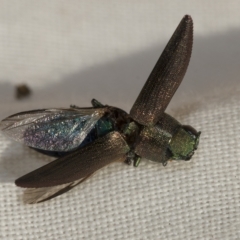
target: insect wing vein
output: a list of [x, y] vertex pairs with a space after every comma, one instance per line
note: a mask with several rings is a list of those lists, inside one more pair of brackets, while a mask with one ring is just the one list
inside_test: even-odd
[[1, 129], [6, 135], [15, 140], [24, 143], [28, 146], [42, 150], [55, 151], [69, 151], [77, 148], [95, 125], [98, 120], [103, 116], [105, 112], [104, 108], [100, 109], [93, 109], [95, 108], [84, 109], [84, 108], [75, 110], [71, 109], [48, 109], [25, 112], [13, 115], [3, 120], [0, 125]]

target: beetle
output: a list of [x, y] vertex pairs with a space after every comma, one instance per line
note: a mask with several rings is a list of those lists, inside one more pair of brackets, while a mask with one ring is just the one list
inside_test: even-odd
[[111, 163], [118, 161], [138, 166], [142, 157], [160, 163], [165, 166], [170, 159], [177, 160], [190, 160], [198, 146], [200, 134], [193, 127], [181, 124], [175, 119], [166, 113], [165, 110], [184, 77], [190, 60], [193, 41], [193, 22], [191, 16], [187, 15], [182, 19], [157, 62], [131, 109], [129, 114], [116, 107], [105, 105], [94, 99], [92, 101], [92, 107], [82, 108], [72, 105], [67, 109], [60, 108], [36, 110], [17, 113], [1, 121], [0, 128], [7, 136], [25, 144], [30, 147], [45, 154], [57, 157], [57, 159], [17, 179], [14, 183], [20, 187], [27, 188], [24, 197], [25, 202], [32, 203], [42, 202], [57, 196], [71, 189], [84, 181], [98, 170]]

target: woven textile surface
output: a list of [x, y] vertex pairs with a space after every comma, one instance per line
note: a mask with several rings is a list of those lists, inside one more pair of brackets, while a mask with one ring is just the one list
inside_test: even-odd
[[[47, 202], [34, 205], [25, 205], [22, 201], [22, 189], [15, 186], [15, 179], [49, 162], [52, 159], [9, 139], [0, 132], [0, 239], [94, 239], [167, 239], [171, 240], [188, 239], [240, 239], [240, 66], [240, 40], [239, 1], [181, 1], [123, 1], [114, 3], [109, 1], [68, 1], [0, 1], [0, 119], [21, 111], [43, 108], [58, 107], [68, 107], [71, 103], [86, 108], [93, 97], [105, 104], [113, 105], [129, 111], [143, 85], [165, 45], [181, 19], [186, 13], [192, 16], [194, 23], [194, 41], [192, 58], [186, 76], [168, 108], [167, 112], [184, 124], [191, 125], [202, 133], [198, 149], [190, 162], [171, 162], [165, 167], [146, 160], [142, 161], [138, 168], [118, 163], [105, 167], [91, 178], [71, 191]], [[32, 90], [32, 94], [28, 99], [16, 100], [14, 94], [15, 84], [26, 83]]]

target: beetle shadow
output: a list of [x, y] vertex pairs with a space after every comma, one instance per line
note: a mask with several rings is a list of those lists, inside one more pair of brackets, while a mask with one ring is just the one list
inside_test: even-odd
[[[1, 119], [13, 113], [31, 109], [55, 107], [68, 107], [71, 103], [82, 107], [90, 106], [90, 102], [93, 97], [105, 104], [113, 105], [123, 109], [129, 111], [157, 60], [164, 47], [156, 44], [155, 46], [128, 56], [123, 57], [110, 62], [91, 67], [79, 72], [68, 75], [62, 77], [61, 81], [57, 83], [50, 83], [43, 89], [33, 89], [31, 100], [27, 99], [22, 101], [17, 101], [14, 97], [12, 86], [4, 81], [0, 85], [0, 105], [1, 109], [0, 114]], [[178, 113], [178, 107], [182, 107], [186, 103], [191, 102], [189, 110], [180, 115], [183, 117], [187, 116], [202, 103], [198, 101], [206, 96], [212, 96], [217, 89], [221, 89], [226, 92], [230, 86], [235, 86], [239, 80], [239, 69], [240, 49], [239, 44], [240, 34], [239, 29], [226, 32], [216, 35], [207, 37], [195, 36], [192, 59], [186, 75], [183, 82], [174, 97], [168, 109], [173, 113]], [[7, 142], [1, 154], [0, 165], [0, 182], [11, 182], [18, 177], [39, 167], [52, 159], [34, 151], [18, 143], [9, 140], [1, 134], [2, 141]], [[8, 103], [7, 107], [1, 103]]]

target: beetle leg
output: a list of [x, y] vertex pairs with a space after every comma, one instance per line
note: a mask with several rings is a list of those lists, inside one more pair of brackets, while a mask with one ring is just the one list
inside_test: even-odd
[[74, 105], [73, 105], [71, 103], [70, 108], [77, 109], [83, 109], [79, 107], [78, 106]]
[[133, 161], [134, 161], [135, 153], [133, 151], [129, 151], [127, 154], [127, 159], [126, 157], [125, 163], [129, 164], [127, 165], [132, 165]]
[[96, 99], [92, 99], [91, 103], [94, 108], [104, 107], [104, 105], [97, 100]]
[[135, 153], [134, 162], [134, 167], [138, 167], [141, 161], [141, 157], [136, 154]]
[[141, 157], [136, 154], [132, 151], [130, 151], [129, 153], [128, 151], [127, 157], [125, 162], [129, 165], [132, 165], [132, 162], [134, 167], [138, 167], [141, 161]]
[[126, 158], [125, 163], [130, 166], [132, 165], [132, 159], [130, 158]]

